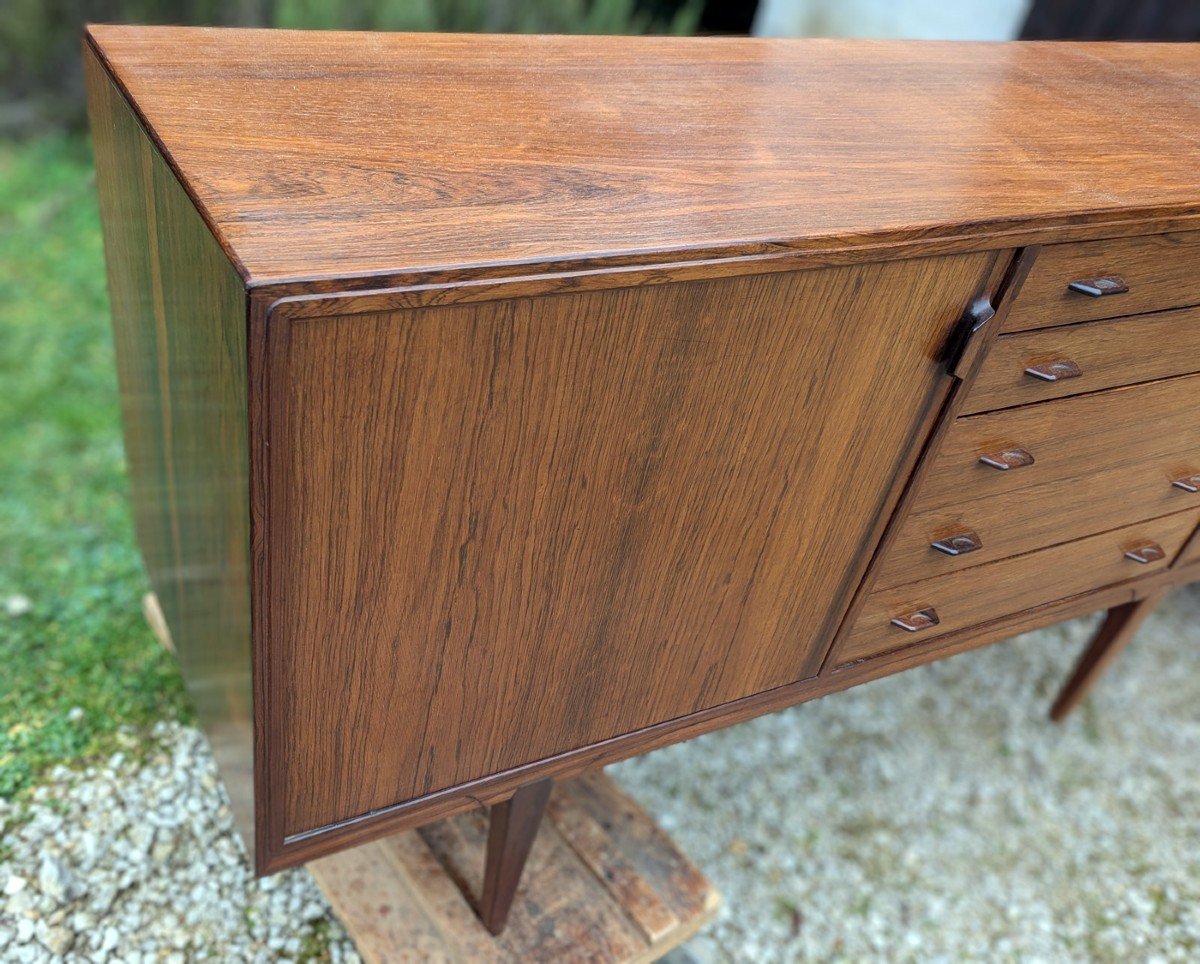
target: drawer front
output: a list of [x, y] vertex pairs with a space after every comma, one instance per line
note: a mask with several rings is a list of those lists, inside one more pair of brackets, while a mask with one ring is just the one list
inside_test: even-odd
[[[1008, 331], [1034, 329], [1200, 304], [1200, 231], [1046, 246], [1040, 252], [1003, 326]], [[1119, 277], [1128, 291], [1094, 296], [1070, 289], [1071, 283]]]
[[[1200, 376], [1187, 376], [1144, 385], [1122, 388], [992, 413], [959, 418], [952, 427], [923, 482], [913, 511], [922, 513], [988, 497], [1009, 495], [1054, 482], [1086, 478], [1125, 469], [1141, 477], [1155, 472], [1169, 490], [1173, 481], [1200, 472]], [[981, 460], [998, 461], [1019, 452], [1033, 459], [1032, 463], [999, 470]], [[1069, 489], [1062, 489], [1065, 506]], [[1104, 501], [1112, 504], [1112, 493]]]
[[969, 414], [1117, 387], [1200, 371], [1200, 307], [1142, 316], [1002, 335], [993, 343], [969, 394], [963, 412]]
[[1088, 535], [1194, 507], [1200, 508], [1200, 494], [1172, 484], [1161, 466], [1169, 463], [1142, 462], [1122, 465], [1114, 469], [1025, 487], [1016, 491], [909, 514], [884, 557], [875, 586], [885, 588], [962, 570], [1082, 538]]
[[[838, 657], [841, 663], [851, 662], [976, 625], [1167, 568], [1200, 521], [1200, 510], [1191, 510], [1117, 529], [1059, 546], [920, 582], [872, 592]], [[912, 632], [892, 623], [895, 619], [920, 628]], [[1147, 560], [1140, 562], [1126, 554]]]

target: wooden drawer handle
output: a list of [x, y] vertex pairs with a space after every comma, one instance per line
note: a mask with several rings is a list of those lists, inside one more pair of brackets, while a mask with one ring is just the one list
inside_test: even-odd
[[892, 625], [909, 632], [918, 632], [938, 625], [940, 621], [936, 611], [933, 607], [927, 607], [893, 617], [890, 621]]
[[1171, 485], [1184, 491], [1191, 493], [1197, 493], [1200, 489], [1200, 472], [1172, 480]]
[[1140, 564], [1146, 564], [1163, 560], [1165, 556], [1165, 552], [1160, 545], [1154, 542], [1148, 542], [1125, 549], [1124, 557]]
[[952, 556], [959, 556], [973, 552], [982, 548], [982, 543], [979, 536], [972, 530], [960, 530], [931, 542], [931, 547], [940, 552]]
[[1052, 360], [1031, 364], [1025, 368], [1025, 374], [1037, 379], [1048, 382], [1056, 382], [1079, 377], [1084, 373], [1073, 360], [1066, 358], [1057, 358]]
[[1033, 465], [1035, 460], [1032, 454], [1023, 448], [1016, 447], [983, 454], [979, 457], [979, 461], [983, 464], [1002, 471]]
[[1106, 276], [1093, 278], [1080, 279], [1069, 282], [1068, 289], [1072, 291], [1094, 297], [1099, 297], [1129, 292], [1129, 288], [1120, 276]]

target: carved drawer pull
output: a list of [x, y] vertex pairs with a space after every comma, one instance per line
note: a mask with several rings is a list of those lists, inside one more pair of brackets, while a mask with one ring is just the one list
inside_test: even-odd
[[1032, 454], [1025, 449], [1018, 447], [982, 454], [978, 460], [983, 464], [1002, 471], [1028, 466], [1034, 464], [1035, 460]]
[[1171, 485], [1184, 491], [1191, 493], [1197, 493], [1200, 489], [1200, 472], [1189, 475], [1172, 480]]
[[909, 632], [918, 632], [938, 625], [940, 621], [936, 611], [933, 607], [928, 607], [893, 617], [890, 621], [892, 625]]
[[1128, 292], [1128, 287], [1120, 276], [1107, 276], [1094, 278], [1080, 279], [1069, 282], [1068, 286], [1069, 290], [1094, 297], [1098, 297]]
[[937, 539], [930, 544], [932, 548], [942, 553], [952, 556], [958, 556], [973, 552], [982, 548], [982, 543], [979, 536], [972, 530], [961, 530]]
[[1046, 382], [1056, 382], [1079, 377], [1084, 373], [1073, 360], [1066, 358], [1057, 358], [1033, 364], [1025, 368], [1025, 374]]
[[1125, 549], [1124, 557], [1140, 564], [1146, 564], [1159, 561], [1165, 558], [1165, 553], [1161, 546], [1154, 542], [1148, 542]]

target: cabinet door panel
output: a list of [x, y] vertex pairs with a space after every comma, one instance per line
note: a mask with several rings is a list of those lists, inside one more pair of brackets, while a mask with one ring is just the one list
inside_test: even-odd
[[284, 766], [284, 831], [296, 834], [814, 675], [950, 384], [936, 358], [948, 333], [996, 258], [985, 254], [568, 294], [375, 314], [270, 323], [270, 625], [272, 766]]

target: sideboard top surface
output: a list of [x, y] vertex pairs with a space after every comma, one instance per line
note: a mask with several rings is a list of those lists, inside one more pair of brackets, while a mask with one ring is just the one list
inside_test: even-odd
[[854, 248], [976, 234], [1200, 214], [1195, 158], [1200, 147], [1200, 59], [1195, 45], [1014, 43], [1009, 44], [389, 34], [92, 25], [87, 35], [249, 284], [449, 272], [482, 266], [651, 261], [676, 251], [683, 258]]

